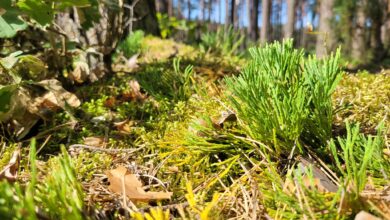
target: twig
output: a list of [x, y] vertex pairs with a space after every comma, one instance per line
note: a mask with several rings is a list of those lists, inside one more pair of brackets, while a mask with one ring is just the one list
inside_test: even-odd
[[133, 153], [142, 149], [146, 147], [144, 146], [142, 146], [136, 149], [118, 149], [108, 148], [110, 149], [104, 148], [96, 147], [88, 145], [80, 144], [72, 144], [74, 145], [70, 145], [69, 148], [70, 149], [80, 148], [85, 149], [92, 151], [98, 151], [108, 153]]

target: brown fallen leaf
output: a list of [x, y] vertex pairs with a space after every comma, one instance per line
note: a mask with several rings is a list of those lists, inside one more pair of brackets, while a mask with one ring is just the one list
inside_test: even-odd
[[6, 12], [6, 10], [2, 8], [0, 8], [0, 16], [4, 15]]
[[85, 137], [87, 138], [83, 138], [84, 144], [87, 145], [97, 147], [101, 147], [105, 145], [105, 141], [104, 137]]
[[74, 66], [75, 66], [74, 70], [71, 72], [69, 72], [69, 78], [73, 81], [78, 83], [82, 83], [88, 80], [90, 74], [90, 70], [88, 65], [86, 62], [78, 61], [80, 62], [75, 62]]
[[390, 157], [390, 150], [388, 149], [384, 149], [383, 152], [385, 156]]
[[123, 134], [130, 134], [132, 129], [132, 127], [134, 124], [134, 122], [127, 119], [126, 120], [119, 122], [115, 122], [114, 125], [119, 132]]
[[364, 211], [360, 211], [355, 217], [354, 219], [357, 220], [379, 220], [381, 219], [371, 214]]
[[223, 111], [222, 110], [221, 115], [215, 122], [212, 123], [214, 123], [218, 126], [222, 128], [225, 122], [232, 121], [237, 121], [237, 117], [235, 113], [230, 111]]
[[138, 82], [139, 81], [133, 80], [132, 79], [129, 83], [130, 91], [127, 91], [122, 94], [122, 99], [123, 97], [124, 101], [132, 101], [143, 102], [147, 97], [147, 95], [142, 93], [141, 90], [141, 88]]
[[313, 175], [313, 178], [317, 180], [315, 181], [319, 184], [317, 186], [320, 191], [329, 192], [337, 192], [338, 188], [338, 186], [328, 177], [326, 173], [322, 170], [313, 162], [310, 159], [306, 158], [300, 156], [300, 157], [297, 158], [300, 163], [300, 166], [304, 172], [308, 172], [307, 168], [311, 167]]
[[17, 172], [19, 167], [20, 159], [20, 155], [21, 151], [20, 148], [17, 148], [13, 153], [13, 154], [9, 162], [3, 169], [0, 173], [0, 180], [5, 179], [10, 182], [15, 182], [17, 178], [18, 174]]
[[135, 174], [130, 173], [125, 167], [121, 166], [117, 168], [112, 170], [106, 171], [106, 174], [110, 183], [109, 190], [119, 194], [126, 194], [129, 199], [135, 201], [142, 201], [146, 202], [150, 200], [155, 200], [170, 199], [173, 193], [171, 192], [145, 192], [142, 187], [142, 183], [138, 179]]
[[52, 79], [48, 80], [44, 80], [37, 83], [39, 85], [43, 87], [49, 91], [42, 97], [37, 98], [35, 102], [39, 107], [41, 103], [48, 102], [52, 103], [53, 106], [57, 106], [65, 110], [67, 105], [74, 108], [80, 107], [81, 103], [77, 96], [72, 93], [69, 92], [64, 89], [59, 81], [55, 79]]

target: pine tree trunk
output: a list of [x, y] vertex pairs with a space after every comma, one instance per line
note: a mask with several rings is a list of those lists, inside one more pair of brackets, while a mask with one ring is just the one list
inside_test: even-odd
[[317, 57], [324, 57], [328, 52], [328, 51], [333, 49], [334, 45], [334, 32], [331, 25], [331, 20], [333, 17], [334, 0], [321, 0], [320, 3], [320, 12], [319, 29], [319, 33], [317, 37], [316, 50]]
[[258, 31], [258, 14], [259, 0], [247, 0], [247, 9], [249, 25], [248, 26], [248, 33], [249, 37], [252, 41], [256, 41], [257, 40], [259, 36]]
[[261, 34], [260, 39], [263, 44], [267, 42], [268, 42], [269, 38], [270, 24], [270, 16], [271, 0], [262, 0], [262, 21]]
[[169, 17], [172, 17], [173, 15], [173, 5], [172, 0], [167, 0], [167, 12]]
[[187, 20], [191, 20], [191, 0], [187, 0], [187, 7], [188, 9]]
[[231, 9], [230, 15], [230, 19], [231, 19], [230, 23], [235, 27], [236, 23], [236, 0], [231, 0], [231, 4], [230, 11]]
[[200, 17], [199, 20], [200, 18], [203, 22], [205, 19], [205, 0], [201, 0], [200, 3]]
[[287, 0], [287, 22], [285, 27], [284, 38], [293, 38], [295, 22], [296, 8], [296, 0]]
[[230, 20], [229, 13], [230, 15], [229, 8], [229, 0], [225, 0], [225, 25], [228, 26], [230, 25]]
[[352, 49], [351, 54], [352, 58], [357, 61], [363, 61], [365, 52], [366, 52], [365, 28], [366, 16], [364, 9], [366, 4], [365, 0], [360, 0], [357, 5], [356, 18], [356, 25], [353, 33], [351, 45]]

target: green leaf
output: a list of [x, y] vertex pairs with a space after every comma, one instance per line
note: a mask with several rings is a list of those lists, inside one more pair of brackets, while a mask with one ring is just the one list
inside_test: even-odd
[[54, 18], [54, 11], [51, 4], [41, 0], [22, 0], [17, 3], [18, 7], [25, 13], [41, 25], [44, 26], [51, 23]]
[[0, 12], [1, 10], [0, 17], [0, 38], [11, 38], [15, 36], [18, 31], [23, 30], [27, 28], [27, 24], [22, 20], [17, 17], [20, 15], [20, 11], [16, 8], [11, 6], [11, 0], [1, 0], [0, 3]]
[[2, 119], [2, 115], [10, 110], [11, 106], [11, 99], [13, 94], [17, 87], [16, 85], [8, 85], [6, 86], [0, 86], [0, 122]]
[[77, 9], [79, 16], [81, 26], [85, 29], [92, 27], [94, 22], [98, 22], [101, 16], [100, 15], [99, 8], [99, 4], [98, 0], [90, 0], [90, 5], [89, 7], [85, 7], [79, 8]]
[[[91, 5], [89, 1], [90, 0], [61, 0], [55, 8], [59, 10], [63, 10], [67, 8], [68, 7], [87, 7]], [[93, 0], [91, 1], [95, 1], [97, 0]]]

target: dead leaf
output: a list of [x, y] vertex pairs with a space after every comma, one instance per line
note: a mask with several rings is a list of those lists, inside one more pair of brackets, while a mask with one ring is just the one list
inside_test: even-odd
[[80, 62], [75, 62], [74, 65], [75, 67], [73, 71], [69, 73], [69, 78], [73, 81], [77, 82], [78, 83], [82, 83], [86, 81], [89, 77], [90, 74], [90, 70], [88, 65], [86, 62], [78, 61]]
[[69, 92], [64, 89], [59, 81], [55, 79], [52, 79], [48, 80], [44, 80], [37, 83], [39, 85], [47, 89], [48, 91], [43, 97], [37, 98], [36, 102], [40, 107], [40, 104], [47, 102], [50, 102], [53, 106], [57, 106], [63, 109], [66, 109], [67, 104], [68, 105], [75, 108], [79, 107], [81, 103], [77, 96], [72, 93]]
[[130, 134], [132, 129], [132, 127], [134, 124], [134, 122], [133, 121], [129, 121], [127, 118], [126, 120], [119, 122], [114, 123], [114, 125], [118, 131], [124, 134]]
[[0, 8], [0, 16], [4, 15], [6, 12], [6, 10], [2, 8]]
[[384, 149], [383, 152], [385, 156], [390, 157], [390, 150], [388, 149]]
[[128, 198], [134, 201], [142, 201], [146, 202], [150, 200], [155, 200], [170, 199], [172, 195], [172, 192], [145, 192], [142, 187], [142, 184], [135, 175], [130, 173], [125, 167], [121, 166], [112, 170], [106, 171], [106, 174], [110, 183], [109, 190], [119, 194], [126, 194]]
[[138, 82], [139, 81], [133, 80], [132, 79], [129, 83], [130, 91], [127, 91], [122, 94], [122, 99], [123, 97], [124, 101], [132, 101], [143, 102], [147, 97], [146, 95], [141, 92], [141, 88]]
[[355, 220], [379, 220], [381, 219], [371, 214], [364, 211], [360, 211], [355, 217]]
[[138, 63], [138, 58], [139, 54], [136, 54], [134, 55], [128, 59], [126, 58], [122, 55], [119, 58], [119, 62], [118, 62], [112, 66], [113, 71], [116, 72], [125, 72], [129, 73], [134, 71], [135, 69], [139, 67], [137, 63]]
[[101, 147], [105, 145], [105, 141], [104, 137], [85, 137], [87, 138], [83, 138], [84, 144], [87, 145], [97, 147]]
[[138, 59], [139, 54], [136, 54], [134, 55], [127, 60], [126, 65], [127, 69], [134, 70], [132, 69], [138, 68], [138, 63], [137, 65]]
[[314, 179], [318, 179], [314, 182], [318, 182], [318, 186], [317, 186], [320, 191], [329, 192], [337, 192], [338, 188], [338, 186], [328, 177], [326, 173], [322, 170], [314, 163], [310, 161], [311, 160], [306, 158], [300, 157], [297, 158], [300, 162], [299, 166], [301, 167], [303, 172], [308, 172], [307, 168], [311, 167]]
[[3, 169], [0, 173], [0, 180], [5, 179], [10, 182], [15, 182], [17, 178], [18, 174], [17, 172], [19, 167], [20, 159], [20, 155], [21, 151], [20, 148], [19, 148], [14, 151], [12, 156], [9, 162]]
[[221, 114], [221, 116], [214, 122], [217, 126], [222, 128], [225, 122], [229, 122], [230, 120], [230, 122], [237, 121], [237, 117], [235, 113], [230, 111], [222, 111]]
[[113, 108], [116, 107], [117, 103], [117, 99], [113, 96], [108, 98], [107, 98], [104, 103], [104, 106], [109, 108]]

